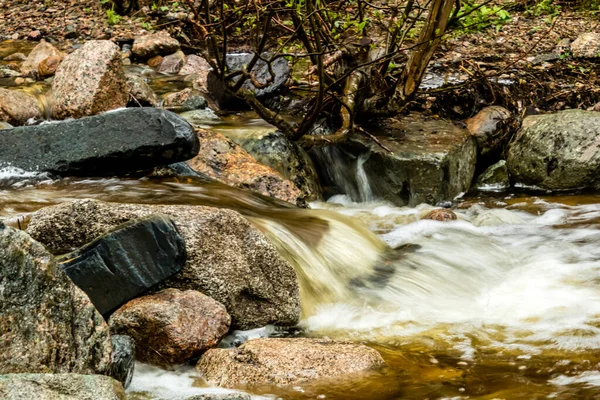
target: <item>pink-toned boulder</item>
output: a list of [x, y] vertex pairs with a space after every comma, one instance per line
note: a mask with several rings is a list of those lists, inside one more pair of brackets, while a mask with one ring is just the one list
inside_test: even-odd
[[64, 58], [64, 54], [57, 49], [51, 44], [46, 42], [47, 41], [42, 40], [29, 54], [26, 59], [21, 66], [21, 71], [23, 75], [38, 76], [39, 67], [42, 62], [50, 57], [61, 60]]
[[166, 31], [160, 31], [159, 32], [137, 37], [134, 42], [132, 49], [135, 56], [142, 58], [150, 58], [159, 55], [166, 55], [174, 53], [180, 49], [180, 45], [178, 41], [170, 36]]
[[52, 85], [54, 96], [53, 115], [55, 119], [78, 118], [94, 115], [110, 110], [123, 107], [128, 103], [128, 91], [119, 47], [107, 40], [101, 41], [89, 41], [80, 48], [65, 58], [58, 68]]
[[176, 52], [164, 57], [161, 61], [157, 68], [157, 72], [162, 73], [173, 74], [177, 74], [181, 69], [184, 65], [186, 60], [185, 54], [181, 51]]
[[42, 112], [35, 98], [25, 93], [14, 90], [11, 90], [0, 88], [0, 121], [7, 122], [12, 125], [24, 125], [30, 118], [37, 119], [42, 119]]

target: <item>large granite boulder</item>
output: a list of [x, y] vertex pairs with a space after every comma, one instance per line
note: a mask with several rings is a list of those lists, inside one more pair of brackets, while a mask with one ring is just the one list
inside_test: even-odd
[[379, 143], [362, 134], [353, 135], [347, 143], [313, 150], [313, 154], [316, 158], [323, 184], [335, 186], [334, 191], [345, 193], [356, 201], [383, 199], [401, 206], [405, 205], [414, 206], [423, 203], [435, 205], [441, 202], [448, 201], [468, 190], [475, 171], [477, 152], [475, 141], [467, 130], [442, 120], [424, 120], [419, 117], [410, 116], [401, 120], [391, 119], [380, 121], [374, 126], [367, 128], [377, 139]]
[[113, 204], [90, 200], [81, 200], [44, 208], [33, 214], [26, 231], [44, 244], [55, 254], [63, 254], [88, 242], [127, 221], [156, 213], [164, 213], [173, 220], [186, 242], [187, 261], [182, 271], [164, 282], [160, 287], [171, 287], [183, 290], [197, 290], [211, 297], [224, 305], [231, 316], [233, 327], [248, 329], [259, 327], [272, 323], [282, 325], [295, 325], [300, 316], [299, 284], [294, 268], [281, 258], [275, 248], [261, 232], [235, 211], [198, 206], [160, 206], [125, 204]]
[[297, 188], [301, 191], [305, 200], [310, 201], [321, 199], [322, 195], [317, 173], [312, 160], [303, 148], [296, 143], [292, 142], [282, 133], [272, 128], [267, 128], [258, 130], [245, 130], [244, 135], [238, 135], [234, 134], [228, 135], [230, 139], [238, 144], [258, 161], [280, 173], [284, 177], [294, 183]]
[[133, 54], [141, 58], [149, 58], [160, 55], [165, 55], [173, 53], [179, 50], [180, 46], [179, 42], [173, 38], [165, 31], [158, 31], [158, 32], [137, 37], [134, 41], [132, 49]]
[[199, 292], [191, 290], [181, 291], [177, 289], [166, 289], [157, 293], [145, 296], [132, 300], [120, 308], [111, 316], [109, 323], [112, 332], [127, 335], [133, 338], [136, 344], [136, 359], [145, 362], [157, 365], [164, 365], [181, 364], [189, 359], [198, 357], [208, 349], [216, 346], [227, 333], [231, 323], [231, 319], [223, 305]]
[[57, 265], [52, 255], [39, 243], [33, 240], [24, 232], [8, 227], [1, 226], [0, 231], [0, 313], [0, 374], [21, 373], [63, 373], [104, 374], [108, 372], [111, 360], [111, 343], [108, 326], [83, 291], [78, 288]]
[[57, 259], [60, 266], [74, 283], [86, 293], [98, 311], [105, 315], [183, 269], [186, 258], [185, 242], [172, 221], [165, 215], [152, 215], [147, 217], [128, 221], [80, 248]]
[[[53, 45], [42, 40], [36, 46], [29, 54], [21, 66], [21, 71], [23, 75], [38, 77], [40, 65], [43, 62], [48, 63], [47, 59], [51, 58], [55, 60], [60, 60], [59, 63], [64, 58], [64, 54], [53, 46]], [[45, 72], [42, 76], [47, 76]]]
[[30, 119], [42, 119], [42, 111], [36, 99], [28, 94], [19, 91], [0, 88], [0, 121], [6, 122], [12, 125], [23, 125]]
[[266, 196], [277, 198], [301, 206], [305, 203], [301, 192], [293, 183], [271, 168], [259, 162], [240, 146], [218, 132], [198, 129], [197, 133], [200, 144], [200, 149], [197, 156], [186, 162], [190, 167], [197, 172], [231, 186], [248, 189]]
[[251, 340], [236, 349], [212, 349], [206, 352], [197, 365], [197, 369], [210, 384], [226, 387], [235, 387], [269, 385], [296, 385], [300, 383], [332, 378], [338, 381], [345, 379], [355, 379], [357, 375], [375, 371], [385, 366], [385, 362], [377, 351], [361, 344], [323, 339], [295, 338], [268, 338]]
[[600, 113], [592, 111], [574, 110], [565, 110], [558, 113], [528, 116], [523, 121], [522, 127], [510, 147], [508, 154], [507, 165], [512, 178], [516, 182], [549, 190], [560, 190], [590, 188], [600, 188]]
[[128, 100], [128, 87], [126, 81], [119, 47], [110, 41], [87, 41], [83, 46], [67, 56], [65, 58], [58, 68], [52, 84], [54, 98], [53, 109], [53, 117], [57, 119], [76, 118], [98, 114], [110, 110], [125, 107]]
[[120, 383], [110, 377], [99, 375], [61, 374], [28, 374], [12, 374], [0, 375], [0, 397], [4, 400], [107, 400], [126, 400], [126, 395]]
[[[290, 69], [287, 60], [281, 56], [271, 63], [271, 68], [263, 61], [259, 59], [250, 72], [254, 75], [255, 81], [259, 83], [261, 87], [255, 87], [250, 78], [245, 81], [241, 88], [252, 91], [257, 98], [262, 99], [275, 95], [282, 90], [290, 75]], [[210, 71], [207, 77], [207, 88], [210, 94], [212, 95], [220, 109], [227, 110], [234, 110], [247, 108], [245, 102], [236, 97], [227, 90], [224, 82], [220, 80], [216, 73]], [[227, 54], [226, 61], [228, 68], [231, 72], [248, 69], [248, 65], [255, 55], [251, 53], [241, 53], [239, 54]]]
[[0, 166], [11, 166], [28, 171], [42, 171], [65, 175], [102, 176], [149, 170], [156, 166], [174, 163], [192, 158], [198, 151], [198, 140], [192, 127], [183, 119], [168, 111], [150, 108], [137, 108], [120, 110], [83, 119], [2, 130], [0, 136]]

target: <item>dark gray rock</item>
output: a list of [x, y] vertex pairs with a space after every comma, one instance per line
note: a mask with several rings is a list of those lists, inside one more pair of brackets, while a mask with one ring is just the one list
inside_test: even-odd
[[502, 190], [506, 189], [510, 187], [510, 183], [508, 170], [505, 160], [501, 160], [493, 165], [489, 167], [479, 176], [477, 180], [476, 187], [479, 190]]
[[98, 238], [74, 252], [64, 255], [56, 260], [76, 285], [80, 287], [90, 298], [97, 310], [103, 314], [109, 313], [182, 269], [186, 259], [185, 242], [172, 221], [165, 215], [152, 215], [146, 218], [134, 219], [116, 227], [110, 232]]
[[528, 116], [523, 121], [522, 128], [509, 148], [507, 163], [510, 174], [516, 182], [549, 190], [567, 190], [587, 188], [600, 188], [600, 113], [592, 111], [574, 110], [565, 110], [558, 113]]
[[9, 227], [1, 227], [0, 232], [0, 350], [0, 373], [61, 373], [106, 374], [110, 366], [111, 346], [108, 326], [83, 291], [79, 289], [57, 265], [52, 255], [39, 243], [30, 238], [26, 233]]
[[102, 176], [127, 173], [152, 169], [154, 166], [169, 164], [190, 159], [198, 153], [199, 145], [198, 139], [192, 127], [183, 119], [168, 111], [151, 108], [138, 108], [136, 109], [124, 109], [82, 119], [10, 129], [0, 131], [0, 167], [10, 166], [29, 171], [55, 173], [61, 175]]
[[[271, 65], [274, 76], [272, 77], [269, 71], [267, 63], [261, 60], [257, 62], [251, 72], [261, 84], [266, 84], [266, 86], [261, 88], [256, 88], [248, 78], [244, 83], [242, 88], [252, 91], [258, 99], [262, 99], [275, 94], [281, 90], [289, 78], [290, 70], [288, 62], [282, 57], [274, 61]], [[224, 110], [234, 110], [247, 108], [244, 101], [237, 98], [227, 91], [225, 85], [212, 70], [208, 75], [207, 80], [207, 87], [209, 92], [213, 97], [219, 107]], [[226, 61], [230, 71], [242, 70], [249, 64], [253, 57], [253, 53], [247, 53], [243, 54], [227, 54]], [[273, 81], [268, 82], [269, 78]]]
[[57, 374], [31, 374], [14, 374], [0, 375], [0, 397], [4, 400], [116, 400], [125, 400], [126, 396], [121, 384], [110, 377], [99, 375]]
[[130, 336], [124, 335], [111, 335], [111, 342], [112, 346], [111, 365], [109, 371], [109, 375], [121, 382], [124, 388], [127, 388], [131, 382], [134, 373], [135, 365], [135, 342]]

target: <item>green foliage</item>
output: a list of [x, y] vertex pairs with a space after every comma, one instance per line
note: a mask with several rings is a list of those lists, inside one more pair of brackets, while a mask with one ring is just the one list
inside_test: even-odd
[[107, 21], [109, 25], [115, 25], [120, 22], [121, 18], [121, 16], [117, 14], [114, 10], [114, 4], [111, 9], [107, 9], [106, 11]]
[[561, 6], [556, 4], [553, 0], [541, 0], [536, 2], [530, 7], [526, 10], [526, 14], [531, 16], [538, 17], [546, 15], [549, 16], [557, 16], [561, 11]]
[[503, 25], [511, 20], [511, 15], [506, 9], [500, 6], [496, 5], [489, 7], [488, 6], [469, 2], [466, 2], [461, 9], [458, 15], [458, 17], [465, 32], [481, 31], [490, 27], [494, 27], [497, 31], [501, 30], [502, 26]]

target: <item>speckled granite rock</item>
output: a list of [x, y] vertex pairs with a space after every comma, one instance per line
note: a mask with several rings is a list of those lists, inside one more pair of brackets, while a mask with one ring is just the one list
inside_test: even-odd
[[197, 365], [197, 369], [210, 384], [226, 387], [235, 387], [265, 385], [290, 385], [334, 377], [337, 381], [344, 379], [351, 379], [357, 375], [374, 371], [386, 365], [378, 351], [361, 344], [323, 339], [293, 338], [267, 338], [250, 340], [237, 349], [213, 349], [206, 352]]
[[112, 332], [127, 335], [133, 338], [136, 344], [136, 358], [141, 361], [157, 365], [163, 365], [180, 364], [191, 358], [198, 357], [205, 351], [217, 345], [222, 338], [229, 330], [231, 319], [223, 305], [199, 292], [191, 290], [182, 291], [175, 289], [166, 289], [157, 293], [132, 300], [121, 307], [111, 316], [109, 323]]
[[165, 281], [161, 286], [177, 288], [183, 290], [197, 290], [211, 297], [225, 306], [232, 319], [234, 328], [251, 329], [273, 323], [281, 325], [295, 325], [300, 318], [299, 282], [293, 267], [281, 258], [274, 247], [263, 234], [238, 213], [231, 210], [197, 206], [157, 206], [126, 204], [113, 204], [90, 200], [81, 200], [41, 209], [32, 215], [27, 230], [35, 239], [43, 243], [55, 254], [63, 254], [92, 240], [96, 237], [129, 220], [157, 213], [163, 213], [172, 218], [186, 242], [187, 261], [182, 271]]
[[42, 119], [42, 112], [35, 98], [22, 92], [0, 88], [0, 121], [7, 122], [14, 126], [15, 125], [24, 125], [30, 118], [37, 119]]
[[0, 397], [4, 400], [116, 400], [125, 400], [126, 396], [121, 384], [110, 377], [99, 375], [57, 374], [9, 374], [0, 376]]
[[105, 111], [123, 107], [128, 103], [128, 91], [119, 47], [107, 40], [85, 42], [83, 46], [67, 56], [57, 69], [52, 85], [54, 97], [53, 114], [55, 119], [76, 118], [98, 114]]

